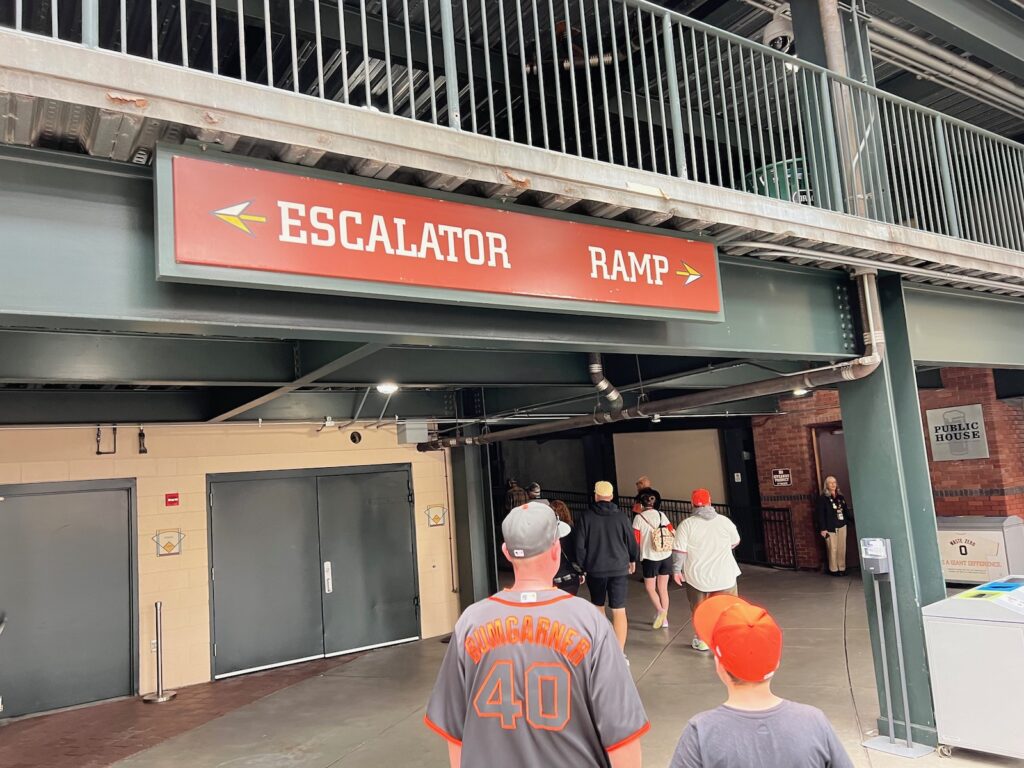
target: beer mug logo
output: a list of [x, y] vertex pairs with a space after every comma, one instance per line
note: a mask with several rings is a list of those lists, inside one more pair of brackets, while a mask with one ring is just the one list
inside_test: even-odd
[[950, 442], [950, 453], [953, 455], [965, 455], [969, 453], [969, 446], [966, 441], [968, 435], [964, 433], [965, 415], [962, 411], [956, 410], [945, 412], [943, 418], [946, 426], [947, 438]]

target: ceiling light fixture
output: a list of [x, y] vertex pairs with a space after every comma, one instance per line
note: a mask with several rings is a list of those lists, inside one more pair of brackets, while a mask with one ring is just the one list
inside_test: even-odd
[[796, 397], [802, 397], [808, 395], [810, 391], [804, 388], [798, 388], [793, 390], [792, 394]]
[[393, 395], [399, 390], [399, 386], [393, 382], [382, 382], [376, 386], [378, 393], [389, 396]]

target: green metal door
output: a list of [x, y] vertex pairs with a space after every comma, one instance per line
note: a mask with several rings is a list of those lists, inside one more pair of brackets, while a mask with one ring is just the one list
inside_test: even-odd
[[130, 695], [134, 687], [133, 642], [133, 588], [131, 508], [129, 489], [70, 492], [33, 492], [24, 485], [13, 491], [0, 488], [0, 612], [6, 613], [7, 626], [0, 638], [0, 719]]
[[331, 655], [417, 639], [419, 635], [418, 597], [410, 480], [408, 471], [404, 470], [325, 476], [317, 478], [324, 585], [323, 606], [325, 653]]
[[324, 653], [319, 574], [320, 558], [316, 500], [316, 480], [312, 477], [267, 477], [260, 479], [212, 482], [211, 491], [212, 588], [214, 643], [214, 676], [219, 678], [321, 657]]

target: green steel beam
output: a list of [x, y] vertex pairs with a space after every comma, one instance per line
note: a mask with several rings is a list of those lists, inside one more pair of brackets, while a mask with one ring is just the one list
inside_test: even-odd
[[[219, 388], [212, 390], [97, 390], [16, 389], [0, 390], [0, 425], [116, 423], [120, 424], [205, 422], [238, 402], [248, 402], [266, 390], [235, 390]], [[232, 421], [320, 421], [329, 416], [340, 423], [354, 417], [364, 392], [294, 392], [254, 408]], [[385, 398], [374, 391], [367, 398], [360, 416], [361, 421], [376, 421], [383, 415], [382, 422], [394, 421], [396, 416], [403, 419], [448, 419], [454, 416], [450, 393], [438, 391], [410, 391], [396, 394], [384, 410]]]
[[1024, 18], [987, 0], [877, 0], [877, 5], [967, 52], [1020, 78], [1024, 77]]
[[5, 266], [0, 288], [0, 324], [8, 326], [211, 336], [358, 341], [388, 344], [512, 350], [583, 351], [820, 361], [847, 358], [855, 352], [842, 292], [847, 282], [842, 274], [766, 263], [748, 259], [722, 259], [721, 271], [726, 319], [722, 323], [592, 317], [395, 301], [304, 295], [300, 301], [291, 293], [159, 282], [155, 278], [152, 185], [149, 170], [41, 151], [8, 149], [0, 151], [0, 259]]
[[950, 365], [1008, 368], [1024, 368], [1024, 300], [935, 288], [910, 287], [905, 290], [911, 348], [918, 364], [935, 366]]
[[0, 390], [0, 425], [106, 424], [177, 423], [203, 421], [210, 409], [209, 393], [189, 391], [83, 391], [61, 390]]
[[[319, 381], [324, 384], [337, 383], [355, 386], [393, 381], [403, 386], [488, 386], [495, 385], [532, 386], [589, 384], [586, 354], [580, 353], [565, 353], [423, 348], [392, 348], [383, 350], [344, 371], [322, 377]], [[300, 347], [301, 366], [305, 371], [325, 364], [340, 345], [322, 342], [301, 342]]]
[[274, 386], [294, 379], [293, 344], [286, 342], [102, 334], [25, 331], [0, 331], [0, 383], [36, 383], [166, 385], [181, 386]]
[[921, 608], [947, 597], [937, 543], [936, 521], [904, 298], [899, 276], [890, 276], [879, 279], [882, 318], [887, 341], [886, 357], [879, 369], [864, 379], [839, 385], [847, 457], [853, 494], [857, 500], [856, 523], [858, 537], [891, 539], [905, 672], [909, 691], [909, 718], [902, 705], [893, 610], [887, 585], [882, 585], [882, 611], [886, 617], [884, 629], [877, 624], [874, 595], [870, 577], [864, 580], [879, 700], [883, 709], [879, 724], [880, 732], [886, 733], [886, 690], [880, 664], [883, 655], [887, 659], [897, 736], [903, 738], [909, 721], [915, 741], [935, 746], [937, 740]]

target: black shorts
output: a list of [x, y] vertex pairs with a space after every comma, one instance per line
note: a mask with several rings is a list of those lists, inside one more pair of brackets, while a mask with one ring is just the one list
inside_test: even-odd
[[617, 609], [625, 608], [628, 588], [628, 579], [627, 575], [606, 577], [595, 577], [588, 574], [585, 582], [589, 589], [592, 604], [603, 607], [607, 603], [610, 608]]
[[646, 559], [642, 560], [642, 572], [645, 579], [655, 578], [658, 576], [669, 576], [672, 572], [672, 555], [662, 560], [650, 560]]

